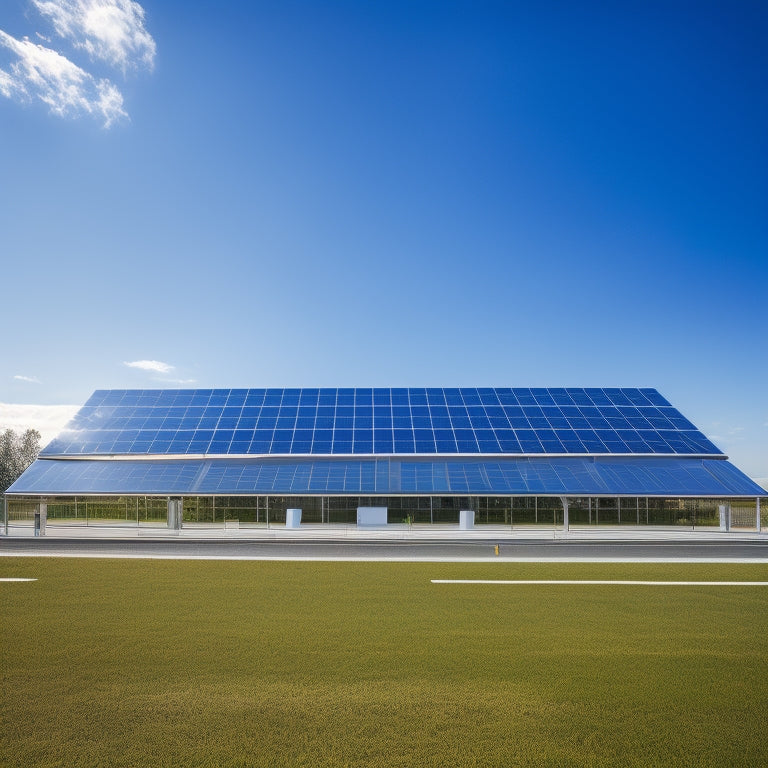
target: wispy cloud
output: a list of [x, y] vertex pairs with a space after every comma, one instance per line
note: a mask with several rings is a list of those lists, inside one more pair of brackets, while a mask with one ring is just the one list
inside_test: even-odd
[[[96, 75], [75, 63], [55, 46], [49, 37], [35, 31], [36, 37], [49, 45], [33, 42], [26, 36], [20, 40], [0, 29], [0, 49], [10, 53], [10, 60], [5, 69], [0, 67], [0, 95], [22, 102], [40, 101], [48, 105], [52, 113], [62, 117], [77, 117], [89, 115], [102, 119], [104, 127], [108, 128], [121, 119], [128, 117], [121, 92], [110, 79]], [[144, 10], [135, 0], [30, 0], [31, 4], [51, 22], [58, 37], [71, 43], [75, 49], [85, 51], [93, 61], [104, 62], [125, 72], [130, 69], [153, 68], [156, 51], [155, 42], [144, 27]]]
[[23, 101], [38, 99], [49, 106], [52, 113], [64, 117], [76, 117], [86, 114], [101, 116], [107, 129], [119, 118], [128, 116], [123, 107], [123, 99], [118, 89], [107, 79], [98, 80], [57, 52], [27, 39], [19, 40], [0, 30], [0, 44], [18, 57], [7, 72], [0, 69], [0, 93], [6, 97]]
[[175, 369], [174, 366], [164, 362], [152, 360], [139, 360], [130, 362], [126, 361], [123, 364], [128, 367], [152, 372], [165, 374]]
[[50, 19], [57, 34], [62, 38], [70, 40], [76, 48], [86, 51], [92, 59], [102, 60], [124, 71], [142, 66], [152, 69], [157, 45], [144, 26], [145, 11], [135, 0], [32, 0], [33, 4], [42, 15]]
[[36, 377], [32, 377], [18, 374], [13, 377], [16, 380], [31, 383], [38, 384], [42, 382]]
[[27, 429], [37, 429], [41, 434], [41, 443], [45, 445], [56, 436], [73, 417], [80, 406], [74, 405], [50, 405], [12, 404], [0, 403], [0, 430], [11, 429], [21, 433]]

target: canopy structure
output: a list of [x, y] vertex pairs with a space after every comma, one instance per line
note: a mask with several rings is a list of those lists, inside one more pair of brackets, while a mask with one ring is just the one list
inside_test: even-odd
[[38, 460], [12, 488], [10, 492], [31, 495], [111, 494], [212, 495], [268, 494], [273, 495], [349, 494], [366, 496], [407, 494], [446, 495], [553, 495], [602, 496], [753, 497], [766, 493], [729, 462], [694, 458], [533, 458], [455, 459], [437, 460], [389, 457], [365, 459], [296, 460], [288, 458], [160, 460], [154, 461]]
[[10, 495], [44, 496], [81, 495], [376, 495], [647, 496], [754, 498], [768, 494], [729, 462], [720, 450], [654, 389], [401, 388], [323, 389], [96, 390], [61, 434], [42, 450], [39, 459], [7, 490]]

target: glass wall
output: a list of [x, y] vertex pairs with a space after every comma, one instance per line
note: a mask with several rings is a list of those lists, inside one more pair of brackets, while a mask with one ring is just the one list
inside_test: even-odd
[[[46, 499], [48, 525], [76, 526], [83, 525], [147, 525], [154, 526], [167, 523], [167, 499], [163, 497], [87, 497], [56, 497]], [[9, 497], [7, 503], [9, 524], [19, 523], [32, 525], [39, 503], [37, 499]]]
[[[388, 523], [403, 525], [458, 525], [460, 510], [474, 510], [476, 526], [563, 526], [563, 509], [560, 497], [446, 496], [346, 497], [342, 496], [222, 496], [212, 497], [191, 496], [183, 498], [183, 523], [188, 527], [224, 526], [257, 527], [285, 524], [287, 508], [301, 508], [303, 524], [355, 525], [359, 506], [386, 507]], [[730, 506], [732, 528], [755, 528], [756, 504], [754, 499], [736, 500], [628, 497], [568, 497], [570, 526], [639, 526], [716, 527], [720, 526], [719, 505]], [[167, 497], [133, 496], [77, 497], [47, 497], [48, 526], [136, 526], [163, 527], [167, 525]], [[26, 497], [7, 497], [8, 524], [12, 526], [32, 526], [41, 499]], [[768, 527], [768, 502], [761, 506], [762, 527]]]

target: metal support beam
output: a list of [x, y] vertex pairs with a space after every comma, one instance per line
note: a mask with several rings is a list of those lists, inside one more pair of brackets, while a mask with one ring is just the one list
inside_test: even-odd
[[178, 530], [182, 528], [183, 512], [183, 498], [174, 497], [176, 498], [169, 497], [167, 503], [167, 525], [169, 529]]
[[569, 506], [567, 497], [564, 496], [559, 498], [563, 506], [563, 510], [564, 516], [563, 520], [564, 522], [564, 530], [567, 531], [569, 530]]
[[756, 531], [761, 533], [761, 512], [760, 497], [756, 497]]
[[730, 531], [730, 521], [731, 513], [730, 504], [722, 504], [718, 506], [720, 525], [720, 530], [726, 532]]

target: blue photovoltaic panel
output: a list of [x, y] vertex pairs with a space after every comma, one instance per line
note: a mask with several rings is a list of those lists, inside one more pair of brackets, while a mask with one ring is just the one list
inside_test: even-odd
[[515, 495], [608, 495], [645, 496], [754, 497], [768, 494], [726, 460], [683, 457], [606, 457], [595, 459], [585, 457], [533, 458], [452, 458], [430, 459], [413, 457], [363, 458], [266, 458], [247, 459], [105, 460], [38, 459], [9, 489], [10, 494], [49, 494], [226, 495], [249, 494], [300, 495], [411, 495], [430, 494]]
[[132, 455], [348, 455], [555, 454], [722, 455], [720, 451], [654, 389], [496, 388], [367, 389], [112, 390], [96, 391], [64, 431], [42, 451], [41, 456]]

